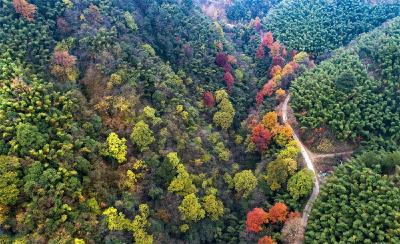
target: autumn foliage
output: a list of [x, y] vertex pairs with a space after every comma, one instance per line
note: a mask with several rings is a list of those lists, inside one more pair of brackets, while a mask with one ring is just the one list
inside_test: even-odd
[[75, 65], [76, 61], [76, 57], [73, 56], [68, 53], [68, 51], [62, 50], [56, 50], [53, 55], [54, 63], [57, 65], [59, 65], [65, 68], [67, 68]]
[[221, 51], [216, 54], [215, 62], [218, 66], [223, 67], [227, 65], [228, 63], [228, 57], [225, 53]]
[[273, 36], [272, 32], [269, 32], [265, 33], [262, 39], [262, 45], [267, 47], [271, 47], [271, 44], [272, 46], [274, 39], [273, 41]]
[[234, 83], [234, 79], [233, 75], [229, 72], [225, 72], [224, 77], [224, 79], [226, 83], [228, 90], [229, 91], [231, 91]]
[[65, 82], [75, 81], [77, 77], [78, 73], [76, 66], [76, 57], [72, 55], [71, 56], [67, 50], [57, 49], [57, 47], [53, 54], [53, 65], [51, 71], [52, 74], [57, 77], [60, 81]]
[[208, 91], [204, 93], [203, 97], [203, 101], [205, 105], [209, 108], [211, 108], [215, 106], [215, 99], [212, 93], [213, 92]]
[[261, 231], [262, 230], [262, 226], [263, 224], [267, 224], [269, 222], [269, 218], [268, 213], [267, 213], [261, 208], [254, 208], [253, 210], [247, 213], [246, 226], [246, 230], [249, 232], [253, 232], [257, 233]]
[[28, 21], [32, 21], [34, 20], [34, 16], [36, 12], [36, 6], [33, 4], [28, 3], [26, 0], [13, 0], [13, 5], [15, 9], [16, 12], [20, 14]]
[[263, 124], [259, 124], [252, 128], [252, 138], [251, 136], [252, 141], [256, 146], [259, 152], [264, 152], [268, 147], [268, 143], [270, 142], [271, 138], [271, 132], [267, 129], [265, 128]]
[[253, 24], [254, 28], [258, 31], [261, 30], [262, 26], [261, 25], [261, 21], [259, 17], [256, 17], [253, 22]]
[[271, 96], [273, 94], [274, 90], [274, 89], [276, 85], [275, 81], [272, 79], [270, 80], [269, 80], [257, 94], [256, 97], [256, 102], [258, 106], [261, 105], [264, 100], [264, 97], [267, 96]]
[[265, 54], [265, 51], [263, 46], [261, 45], [260, 45], [257, 50], [256, 54], [256, 58], [260, 59], [264, 58]]
[[270, 208], [268, 214], [269, 214], [269, 218], [272, 223], [278, 223], [276, 222], [283, 223], [284, 223], [287, 218], [288, 213], [288, 209], [287, 206], [283, 203], [277, 203], [272, 207]]
[[258, 240], [258, 244], [276, 244], [276, 242], [269, 236], [265, 236], [263, 237]]

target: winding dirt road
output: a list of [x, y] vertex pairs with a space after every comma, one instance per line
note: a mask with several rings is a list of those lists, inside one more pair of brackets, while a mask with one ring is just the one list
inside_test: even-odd
[[[308, 225], [307, 224], [310, 212], [311, 212], [312, 206], [318, 195], [320, 190], [320, 186], [316, 171], [311, 157], [307, 149], [303, 144], [296, 133], [292, 128], [293, 133], [293, 137], [297, 142], [299, 145], [301, 149], [301, 153], [306, 163], [307, 168], [313, 172], [314, 174], [314, 186], [313, 191], [311, 195], [304, 208], [302, 218], [304, 226]], [[290, 124], [288, 122], [288, 104], [290, 100], [291, 96], [289, 93], [288, 95], [284, 101], [282, 108], [282, 118], [283, 122], [289, 124], [290, 127]]]

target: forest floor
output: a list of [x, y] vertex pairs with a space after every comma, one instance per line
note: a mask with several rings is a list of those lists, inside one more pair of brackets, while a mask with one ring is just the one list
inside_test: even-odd
[[[301, 149], [301, 153], [303, 158], [305, 162], [305, 166], [314, 173], [314, 187], [312, 193], [309, 198], [304, 208], [302, 218], [304, 226], [305, 228], [307, 225], [308, 219], [314, 202], [319, 195], [321, 179], [315, 165], [317, 161], [321, 159], [342, 157], [347, 158], [352, 155], [353, 151], [349, 151], [339, 152], [324, 154], [317, 154], [312, 152], [304, 145], [299, 136], [297, 131], [292, 128], [291, 122], [294, 118], [293, 112], [290, 108], [289, 103], [291, 96], [292, 95], [288, 94], [283, 103], [279, 106], [278, 111], [282, 118], [282, 123], [288, 123], [291, 127], [293, 131], [293, 136], [299, 145]], [[290, 116], [290, 120], [288, 119]]]

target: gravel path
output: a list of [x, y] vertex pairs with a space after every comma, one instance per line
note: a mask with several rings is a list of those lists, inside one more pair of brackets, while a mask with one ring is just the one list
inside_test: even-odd
[[[310, 212], [311, 212], [312, 206], [318, 195], [320, 190], [319, 179], [318, 181], [317, 173], [314, 166], [312, 158], [309, 152], [306, 147], [305, 147], [301, 141], [293, 128], [292, 127], [293, 134], [293, 138], [296, 140], [299, 145], [301, 149], [301, 153], [306, 163], [307, 168], [313, 172], [314, 174], [314, 186], [313, 191], [311, 195], [304, 208], [302, 218], [304, 226], [308, 225], [307, 224]], [[286, 98], [283, 104], [282, 109], [282, 119], [284, 123], [288, 123], [290, 125], [288, 122], [288, 104], [290, 100], [291, 96], [290, 97], [290, 93]]]

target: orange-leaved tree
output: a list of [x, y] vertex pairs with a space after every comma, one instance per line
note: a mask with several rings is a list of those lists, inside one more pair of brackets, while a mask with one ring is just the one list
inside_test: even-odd
[[36, 12], [36, 6], [33, 4], [28, 3], [26, 0], [13, 0], [13, 5], [15, 9], [16, 12], [20, 14], [28, 21], [32, 21], [34, 20], [34, 16]]
[[258, 244], [276, 244], [276, 242], [269, 236], [265, 236], [263, 237], [258, 240]]
[[269, 221], [269, 217], [267, 212], [266, 212], [261, 208], [254, 208], [253, 210], [247, 213], [246, 226], [246, 230], [249, 232], [253, 232], [257, 233], [261, 231], [262, 230], [262, 226], [263, 224], [267, 224]]
[[288, 213], [288, 209], [286, 205], [284, 203], [278, 202], [280, 203], [277, 203], [273, 206], [270, 208], [268, 213], [270, 221], [273, 223], [283, 223], [286, 221]]

